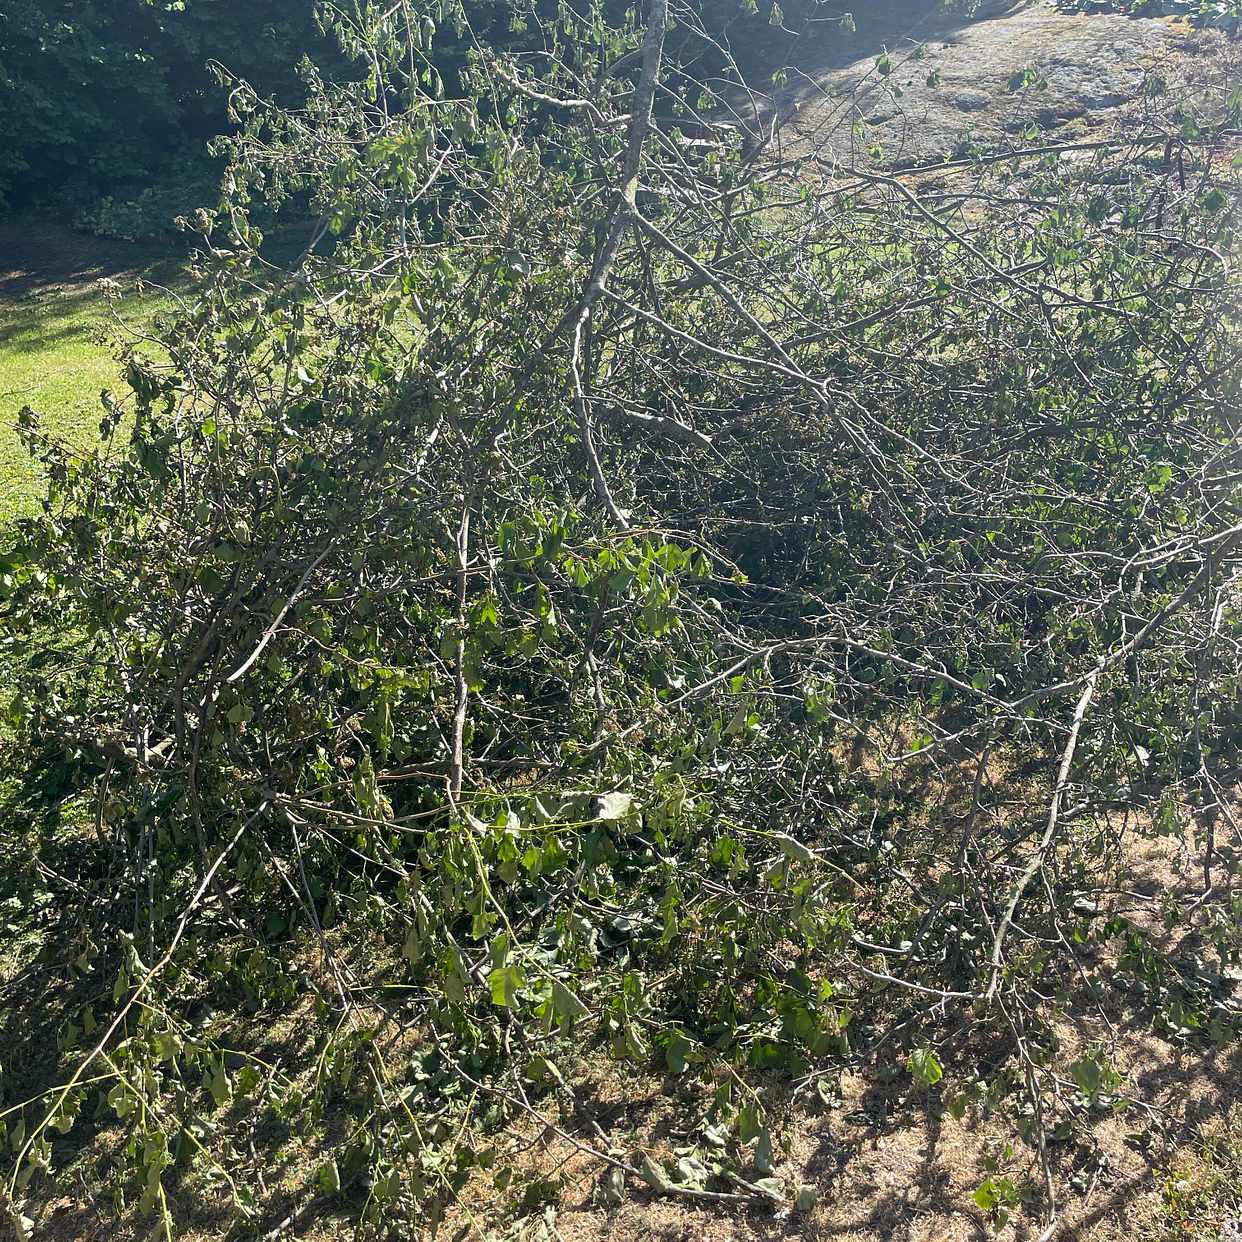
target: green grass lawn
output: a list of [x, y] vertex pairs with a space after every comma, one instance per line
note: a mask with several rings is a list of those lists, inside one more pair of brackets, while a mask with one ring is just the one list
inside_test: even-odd
[[[39, 414], [47, 431], [89, 449], [101, 417], [100, 391], [121, 388], [120, 349], [127, 330], [145, 330], [173, 297], [157, 288], [137, 289], [139, 277], [167, 286], [182, 284], [175, 251], [107, 242], [44, 226], [0, 225], [0, 552], [14, 518], [36, 511], [43, 489], [39, 471], [19, 439], [16, 428], [18, 412], [28, 404]], [[0, 980], [6, 977], [37, 950], [50, 913], [36, 860], [59, 850], [79, 851], [90, 842], [88, 809], [81, 799], [74, 762], [45, 747], [28, 747], [6, 715], [21, 674], [56, 640], [51, 629], [32, 638], [8, 633], [0, 624], [0, 934]], [[101, 281], [116, 281], [120, 295], [110, 303]]]
[[[119, 349], [128, 334], [148, 329], [158, 313], [172, 304], [171, 295], [156, 288], [136, 288], [140, 278], [166, 285], [178, 282], [175, 257], [168, 250], [106, 242], [44, 228], [34, 231], [9, 226], [0, 231], [0, 530], [36, 506], [42, 489], [38, 469], [17, 437], [17, 413], [28, 404], [38, 413], [48, 431], [88, 447], [101, 416], [100, 391], [120, 386]], [[105, 278], [119, 285], [119, 295], [110, 303], [102, 286]]]

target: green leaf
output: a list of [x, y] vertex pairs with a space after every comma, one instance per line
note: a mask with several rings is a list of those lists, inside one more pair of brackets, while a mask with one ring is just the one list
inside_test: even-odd
[[319, 1168], [316, 1179], [322, 1192], [329, 1196], [339, 1194], [341, 1187], [341, 1180], [339, 1168], [334, 1159]]
[[991, 1178], [987, 1178], [977, 1187], [972, 1196], [975, 1203], [982, 1211], [989, 1212], [997, 1205], [998, 1199], [995, 1184]]
[[228, 1076], [222, 1067], [218, 1067], [209, 1080], [209, 1090], [216, 1105], [221, 1106], [229, 1099], [231, 1092]]
[[994, 1178], [989, 1176], [981, 1183], [972, 1196], [977, 1206], [983, 1211], [996, 1214], [1001, 1224], [1008, 1215], [1003, 1209], [1007, 1206], [1015, 1206], [1021, 1199], [1015, 1184], [1007, 1177]]
[[452, 1003], [462, 1004], [465, 997], [465, 986], [467, 978], [463, 959], [459, 948], [452, 944], [446, 951], [442, 960], [442, 980], [446, 996]]
[[930, 1048], [924, 1046], [913, 1051], [908, 1059], [907, 1067], [914, 1078], [926, 1086], [931, 1086], [943, 1079], [943, 1068], [935, 1055]]
[[1081, 1091], [1088, 1099], [1094, 1101], [1098, 1095], [1106, 1093], [1114, 1089], [1120, 1081], [1119, 1076], [1102, 1052], [1093, 1049], [1087, 1052], [1069, 1067], [1071, 1075]]
[[840, 1107], [842, 1103], [842, 1098], [838, 1086], [826, 1077], [822, 1077], [816, 1080], [816, 1092], [821, 1102], [825, 1108], [834, 1109]]
[[260, 1081], [260, 1072], [253, 1064], [247, 1063], [236, 1072], [234, 1083], [234, 1091], [237, 1096], [242, 1097], [249, 1095], [258, 1085]]
[[488, 974], [487, 979], [493, 1004], [501, 1007], [514, 1008], [517, 1003], [517, 990], [524, 985], [525, 979], [522, 971], [514, 966], [502, 966], [491, 969]]
[[692, 1044], [681, 1033], [675, 1031], [670, 1036], [666, 1045], [666, 1063], [669, 1071], [675, 1074], [684, 1073], [689, 1064], [688, 1055], [692, 1050]]
[[1166, 463], [1155, 463], [1147, 470], [1144, 476], [1144, 482], [1150, 494], [1156, 496], [1166, 490], [1173, 477], [1173, 469]]

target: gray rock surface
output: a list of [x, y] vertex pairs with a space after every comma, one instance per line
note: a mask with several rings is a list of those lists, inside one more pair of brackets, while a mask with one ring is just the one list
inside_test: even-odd
[[[1111, 124], [1140, 96], [1145, 76], [1166, 66], [1171, 58], [1193, 54], [1194, 40], [1185, 26], [1166, 20], [1105, 13], [1085, 15], [1065, 13], [1044, 2], [985, 5], [978, 21], [955, 20], [935, 4], [880, 0], [853, 37], [828, 24], [800, 48], [797, 75], [791, 74], [778, 103], [791, 125], [795, 143], [828, 152], [847, 163], [915, 164], [973, 147], [996, 148], [1023, 138], [1030, 129], [1059, 140]], [[882, 57], [887, 73], [876, 67]]]

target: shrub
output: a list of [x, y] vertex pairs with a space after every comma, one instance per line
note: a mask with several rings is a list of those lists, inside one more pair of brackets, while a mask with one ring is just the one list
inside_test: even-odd
[[133, 242], [153, 240], [178, 233], [176, 221], [195, 205], [216, 202], [218, 177], [213, 177], [207, 169], [189, 165], [159, 184], [147, 187], [132, 198], [106, 197], [79, 212], [74, 221], [75, 227], [102, 237]]

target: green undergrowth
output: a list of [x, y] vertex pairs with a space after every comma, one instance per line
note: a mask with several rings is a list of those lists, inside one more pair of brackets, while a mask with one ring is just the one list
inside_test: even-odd
[[1064, 10], [1087, 14], [1105, 12], [1116, 12], [1138, 17], [1184, 17], [1201, 26], [1236, 32], [1242, 22], [1242, 4], [1237, 0], [1058, 0], [1058, 6]]
[[[42, 221], [0, 227], [0, 547], [13, 520], [36, 512], [44, 485], [40, 470], [21, 443], [17, 428], [19, 412], [28, 405], [36, 412], [43, 430], [86, 451], [95, 445], [102, 413], [101, 393], [124, 391], [122, 354], [136, 343], [158, 335], [162, 321], [174, 313], [189, 286], [184, 243], [173, 237], [156, 244], [127, 243], [71, 232]], [[297, 252], [304, 239], [298, 230], [274, 238], [270, 249], [278, 259]], [[142, 351], [158, 357], [161, 351], [152, 338]]]
[[[1169, 1240], [1191, 1238], [1220, 1238], [1222, 1242], [1230, 1242], [1236, 1234], [1236, 1222], [1242, 1219], [1242, 1148], [1237, 1135], [1238, 1112], [1235, 1108], [1223, 1110], [1212, 1136], [1204, 1139], [1195, 1151], [1184, 1155], [1165, 1175], [1161, 1184], [1163, 1238]], [[1229, 1221], [1235, 1222], [1235, 1232], [1230, 1232]]]
[[[13, 541], [13, 522], [37, 511], [45, 485], [41, 473], [17, 435], [19, 412], [29, 405], [50, 433], [87, 451], [94, 443], [101, 410], [100, 393], [123, 386], [121, 354], [137, 333], [153, 332], [161, 314], [175, 305], [175, 288], [184, 285], [179, 256], [166, 245], [157, 248], [120, 244], [74, 234], [42, 221], [7, 224], [0, 234], [0, 510], [0, 594], [6, 589], [4, 554]], [[22, 639], [0, 632], [0, 827], [0, 976], [5, 978], [35, 958], [55, 918], [47, 871], [67, 856], [83, 857], [90, 844], [90, 814], [79, 795], [83, 773], [77, 762], [56, 748], [31, 747], [19, 739], [10, 721], [15, 684], [57, 658], [68, 642], [49, 620], [48, 628]]]

